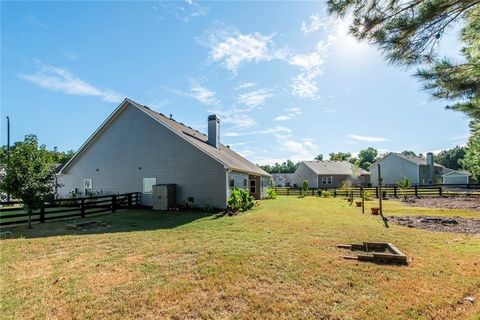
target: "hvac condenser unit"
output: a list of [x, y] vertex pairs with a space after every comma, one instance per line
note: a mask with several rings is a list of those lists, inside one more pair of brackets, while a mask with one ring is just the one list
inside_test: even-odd
[[170, 208], [175, 207], [176, 203], [176, 184], [158, 184], [152, 186], [153, 206], [153, 210], [167, 210]]

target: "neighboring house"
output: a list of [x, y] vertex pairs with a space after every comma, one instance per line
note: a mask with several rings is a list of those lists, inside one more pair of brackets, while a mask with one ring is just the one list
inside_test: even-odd
[[469, 184], [469, 178], [471, 174], [465, 171], [459, 171], [453, 170], [449, 172], [442, 175], [443, 183], [444, 184]]
[[291, 182], [294, 174], [292, 173], [272, 173], [272, 176], [274, 184], [277, 187], [289, 187], [291, 186]]
[[378, 169], [377, 165], [380, 164], [382, 183], [384, 185], [393, 185], [397, 184], [398, 180], [404, 177], [408, 177], [413, 185], [428, 185], [442, 182], [442, 174], [453, 171], [433, 161], [433, 153], [428, 153], [426, 158], [412, 156], [408, 156], [398, 153], [391, 152], [370, 166], [371, 180], [374, 186], [378, 186]]
[[338, 188], [345, 180], [353, 185], [367, 186], [370, 182], [370, 176], [369, 172], [361, 169], [347, 161], [301, 161], [293, 176], [291, 183], [294, 186], [301, 187], [303, 180], [308, 180], [310, 188]]
[[68, 197], [70, 192], [114, 194], [119, 193], [142, 192], [142, 205], [152, 206], [152, 186], [156, 184], [176, 184], [176, 198], [177, 204], [192, 197], [196, 206], [208, 205], [219, 208], [225, 208], [231, 191], [235, 187], [248, 189], [253, 196], [258, 199], [265, 197], [270, 175], [226, 146], [220, 143], [220, 119], [215, 115], [208, 116], [208, 136], [126, 98], [61, 169], [57, 177], [61, 186], [58, 190], [59, 197]]

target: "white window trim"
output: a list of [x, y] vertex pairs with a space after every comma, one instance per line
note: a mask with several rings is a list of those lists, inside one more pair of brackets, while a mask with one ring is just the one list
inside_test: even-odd
[[332, 185], [333, 177], [331, 176], [323, 176], [322, 179], [322, 185]]
[[[157, 184], [156, 183], [156, 178], [143, 178], [143, 194], [152, 194], [153, 192], [153, 185]], [[146, 182], [147, 182], [149, 181], [148, 185], [150, 185], [150, 187], [148, 188], [146, 188]], [[150, 191], [147, 190], [150, 189]]]
[[[84, 188], [83, 189], [85, 193], [88, 189], [88, 191], [92, 191], [93, 189], [93, 181], [90, 177], [89, 179], [85, 179], [83, 180], [83, 184]], [[89, 181], [90, 188], [86, 188], [86, 182]]]

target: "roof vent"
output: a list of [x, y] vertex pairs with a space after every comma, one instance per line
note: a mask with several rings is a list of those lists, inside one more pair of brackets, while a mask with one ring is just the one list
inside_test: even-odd
[[170, 118], [171, 121], [172, 119], [172, 115], [171, 113], [169, 118]]

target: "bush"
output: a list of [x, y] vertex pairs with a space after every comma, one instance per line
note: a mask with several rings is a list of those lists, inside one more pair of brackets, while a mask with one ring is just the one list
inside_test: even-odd
[[363, 196], [364, 200], [365, 200], [369, 201], [373, 199], [374, 195], [373, 197], [373, 192], [368, 190], [363, 192]]
[[309, 187], [309, 183], [308, 180], [303, 180], [302, 183], [302, 188], [301, 186], [304, 195], [306, 195], [307, 191]]
[[326, 190], [325, 190], [321, 192], [321, 197], [326, 198], [330, 198], [331, 196], [331, 192]]
[[397, 185], [400, 191], [403, 195], [404, 196], [404, 200], [407, 200], [407, 194], [408, 190], [411, 186], [411, 182], [409, 178], [405, 176], [404, 177], [400, 179], [397, 181]]
[[232, 211], [246, 211], [254, 207], [254, 200], [247, 190], [244, 189], [234, 188], [228, 200], [228, 204]]
[[271, 188], [271, 187], [267, 189], [267, 198], [272, 199], [276, 199], [277, 195], [277, 193], [274, 188]]

